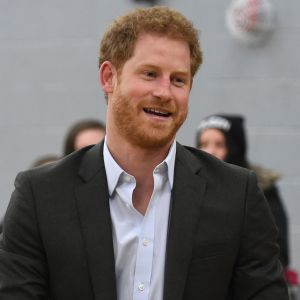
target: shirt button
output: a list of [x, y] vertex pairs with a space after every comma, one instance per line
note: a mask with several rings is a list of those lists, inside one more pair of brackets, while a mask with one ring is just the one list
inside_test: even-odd
[[147, 239], [143, 239], [143, 244], [144, 246], [148, 246], [150, 243], [151, 242]]
[[139, 285], [138, 283], [138, 290], [140, 291], [144, 291], [145, 287], [144, 283], [140, 283]]

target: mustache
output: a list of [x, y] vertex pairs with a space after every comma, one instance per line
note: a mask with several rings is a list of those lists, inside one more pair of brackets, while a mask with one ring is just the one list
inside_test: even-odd
[[142, 109], [147, 108], [152, 108], [164, 110], [172, 113], [177, 111], [179, 109], [174, 101], [168, 101], [162, 100], [158, 98], [150, 98], [152, 99], [142, 100], [141, 100], [138, 106], [138, 107]]

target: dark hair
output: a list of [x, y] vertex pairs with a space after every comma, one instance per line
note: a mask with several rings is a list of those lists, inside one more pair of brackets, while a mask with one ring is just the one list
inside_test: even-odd
[[92, 129], [97, 129], [105, 131], [106, 130], [105, 125], [105, 124], [97, 120], [91, 119], [85, 119], [87, 120], [82, 120], [76, 123], [72, 126], [71, 127], [67, 133], [65, 139], [64, 144], [63, 155], [67, 155], [75, 151], [75, 140], [79, 133], [85, 130]]

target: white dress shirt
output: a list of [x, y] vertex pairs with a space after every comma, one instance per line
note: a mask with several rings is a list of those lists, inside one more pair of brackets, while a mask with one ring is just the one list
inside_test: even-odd
[[136, 181], [134, 177], [124, 171], [115, 161], [109, 151], [107, 144], [105, 139], [103, 152], [110, 199], [110, 211], [112, 220], [113, 236], [117, 291], [117, 300], [163, 300], [164, 274], [166, 245], [168, 225], [169, 212], [173, 182], [176, 150], [176, 142], [173, 143], [165, 160], [156, 167], [153, 172], [154, 184], [154, 189], [148, 207], [144, 216], [133, 207], [132, 199], [132, 195], [136, 185]]

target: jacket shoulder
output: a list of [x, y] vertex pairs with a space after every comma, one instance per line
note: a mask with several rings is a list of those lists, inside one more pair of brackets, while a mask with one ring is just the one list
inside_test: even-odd
[[46, 176], [61, 176], [59, 177], [68, 176], [66, 179], [73, 176], [77, 176], [81, 169], [83, 165], [87, 168], [93, 169], [99, 166], [100, 161], [101, 163], [102, 152], [102, 148], [103, 144], [98, 144], [85, 147], [70, 154], [54, 162], [38, 167], [27, 170], [25, 173], [28, 173], [28, 176], [34, 178], [42, 178]]
[[205, 173], [210, 174], [218, 177], [221, 175], [228, 177], [232, 174], [234, 176], [248, 176], [249, 170], [223, 161], [201, 150], [188, 146], [181, 146], [183, 149], [179, 152], [185, 152], [185, 155], [191, 157], [191, 160], [194, 160], [193, 165], [196, 160]]

